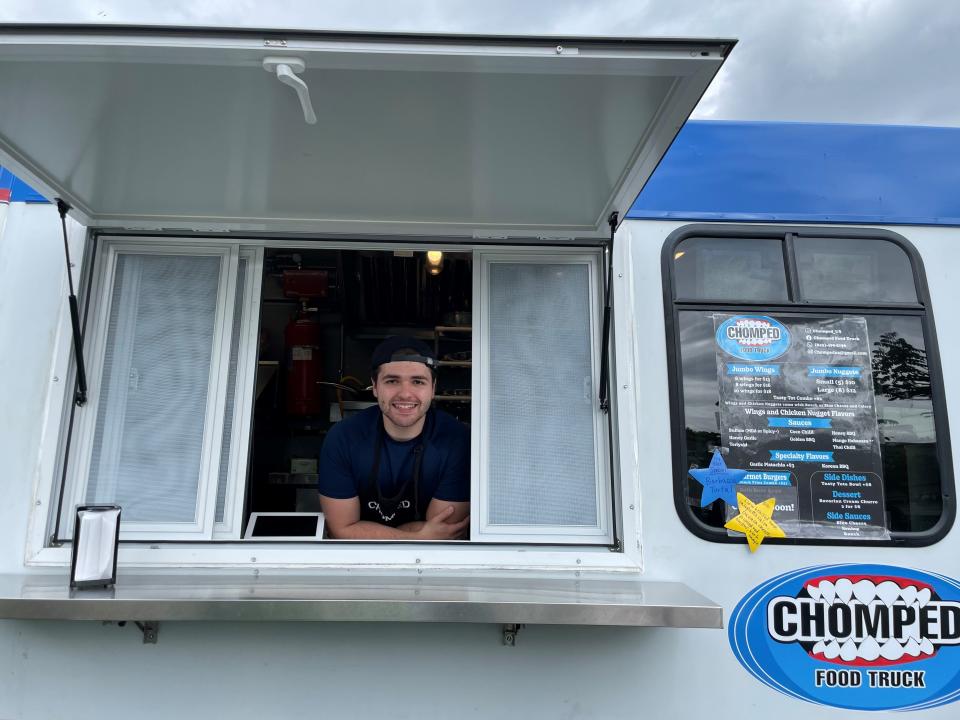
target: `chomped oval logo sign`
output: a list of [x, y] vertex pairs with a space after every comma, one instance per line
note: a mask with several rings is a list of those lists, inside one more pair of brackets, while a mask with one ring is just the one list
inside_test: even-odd
[[790, 348], [790, 333], [784, 325], [769, 316], [734, 316], [724, 321], [716, 331], [716, 340], [719, 347], [729, 354], [740, 359], [754, 361], [764, 361], [771, 360], [783, 354]]
[[960, 583], [952, 579], [915, 570], [885, 565], [828, 565], [786, 573], [754, 588], [741, 600], [732, 613], [728, 630], [730, 644], [739, 662], [761, 682], [783, 694], [822, 705], [861, 710], [917, 710], [947, 704], [960, 697]]

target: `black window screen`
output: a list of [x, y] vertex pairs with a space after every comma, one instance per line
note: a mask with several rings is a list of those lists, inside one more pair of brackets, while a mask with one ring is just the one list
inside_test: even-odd
[[809, 302], [868, 303], [881, 301], [885, 303], [918, 303], [918, 297], [909, 259], [903, 249], [892, 242], [874, 239], [816, 238], [803, 237], [795, 239], [794, 248], [801, 298]]
[[784, 265], [783, 242], [779, 239], [702, 238], [693, 236], [679, 243], [673, 253], [674, 279], [677, 297], [735, 301], [741, 300], [774, 302], [788, 300], [788, 289]]

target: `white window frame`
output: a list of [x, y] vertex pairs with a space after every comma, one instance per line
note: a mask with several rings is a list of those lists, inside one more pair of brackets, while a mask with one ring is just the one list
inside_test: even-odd
[[[239, 337], [231, 438], [229, 449], [223, 520], [214, 523], [213, 539], [236, 540], [242, 536], [243, 525], [242, 521], [248, 467], [254, 401], [253, 390], [255, 383], [257, 366], [260, 299], [262, 289], [263, 249], [244, 246], [239, 249], [238, 259], [246, 260], [244, 291]], [[214, 487], [214, 519], [216, 512], [216, 496], [219, 480], [219, 466], [217, 477], [212, 479]], [[226, 340], [229, 361], [229, 348], [231, 323]], [[222, 431], [224, 417], [220, 416], [218, 423]]]
[[[484, 571], [495, 568], [525, 570], [594, 570], [634, 574], [643, 570], [638, 488], [635, 483], [639, 465], [631, 444], [636, 432], [636, 398], [629, 385], [615, 386], [611, 408], [616, 446], [623, 455], [610, 467], [608, 451], [599, 460], [607, 464], [604, 488], [607, 498], [616, 497], [616, 510], [610, 502], [603, 511], [608, 522], [615, 522], [624, 544], [612, 553], [610, 545], [590, 544], [565, 545], [540, 536], [528, 545], [506, 540], [466, 543], [412, 542], [370, 543], [365, 541], [254, 543], [231, 538], [233, 542], [190, 541], [173, 543], [157, 542], [120, 543], [119, 567], [146, 568], [174, 571], [185, 568], [318, 570], [423, 571], [429, 568]], [[25, 562], [28, 567], [64, 567], [70, 564], [70, 545], [51, 545], [49, 512], [59, 486], [63, 431], [68, 422], [73, 395], [71, 382], [61, 384], [54, 377], [47, 400], [47, 423], [28, 531]], [[162, 242], [167, 246], [197, 246], [205, 250], [239, 245], [256, 253], [250, 269], [258, 282], [249, 302], [257, 305], [244, 331], [255, 359], [259, 324], [259, 299], [264, 249], [309, 249], [397, 251], [397, 239], [329, 241], [277, 239], [209, 237], [156, 239], [125, 236], [99, 242], [124, 241], [142, 248]], [[527, 252], [542, 259], [547, 255], [589, 254], [600, 266], [601, 248], [558, 245], [556, 240], [543, 240], [537, 250], [512, 244], [488, 244], [465, 238], [461, 240], [403, 242], [402, 249], [413, 251], [439, 250], [452, 253], [500, 253], [515, 258]], [[614, 378], [619, 370], [632, 378], [634, 363], [630, 312], [613, 316], [614, 334], [626, 339], [612, 349], [611, 372]], [[53, 371], [69, 379], [73, 371], [69, 313], [60, 316]], [[613, 285], [614, 303], [628, 308], [633, 293], [629, 274], [623, 282]], [[629, 242], [617, 244], [613, 264], [630, 267]], [[252, 411], [252, 376], [249, 393], [237, 391], [249, 404], [248, 419]], [[91, 316], [99, 312], [94, 293]], [[231, 477], [245, 485], [246, 478]]]
[[471, 537], [474, 542], [489, 542], [583, 544], [608, 544], [612, 542], [611, 516], [613, 509], [611, 498], [609, 456], [606, 427], [608, 418], [601, 412], [598, 392], [593, 392], [593, 429], [596, 470], [595, 481], [596, 515], [598, 522], [596, 526], [552, 525], [494, 525], [488, 522], [489, 500], [489, 426], [491, 417], [490, 396], [490, 363], [484, 360], [490, 355], [489, 287], [491, 266], [497, 264], [562, 265], [587, 266], [589, 282], [588, 296], [590, 325], [589, 340], [591, 351], [591, 388], [598, 391], [601, 361], [600, 308], [602, 301], [602, 283], [599, 272], [599, 254], [580, 251], [574, 253], [486, 252], [479, 250], [474, 252], [474, 321], [475, 333], [473, 347], [473, 383], [477, 390], [472, 408], [472, 497], [476, 506], [471, 509]]
[[[121, 522], [120, 540], [178, 541], [210, 539], [214, 538], [214, 521], [230, 350], [230, 344], [240, 251], [238, 245], [223, 246], [159, 241], [138, 242], [125, 239], [106, 242], [102, 250], [100, 265], [95, 270], [92, 290], [95, 312], [90, 319], [88, 364], [91, 369], [87, 408], [77, 416], [76, 445], [68, 466], [67, 487], [61, 512], [68, 516], [68, 509], [83, 504], [88, 485], [99, 407], [118, 259], [122, 255], [219, 257], [220, 270], [209, 373], [196, 507], [193, 521], [180, 523]], [[230, 526], [238, 526], [242, 509], [242, 492], [231, 491], [230, 485], [236, 485], [236, 481], [228, 482], [229, 505], [225, 505], [225, 520], [230, 509]], [[242, 462], [238, 455], [241, 450], [245, 453], [246, 445], [231, 454], [231, 461]], [[248, 251], [247, 273], [253, 272], [252, 254]], [[241, 369], [248, 372], [238, 355], [238, 390]], [[71, 526], [67, 521], [63, 533], [68, 537]], [[250, 349], [241, 345], [241, 351]]]

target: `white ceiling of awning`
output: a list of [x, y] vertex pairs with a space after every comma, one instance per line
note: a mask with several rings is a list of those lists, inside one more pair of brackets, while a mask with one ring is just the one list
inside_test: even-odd
[[[136, 32], [89, 35], [73, 32], [0, 30], [0, 162], [72, 205], [82, 221], [98, 226], [260, 229], [266, 231], [334, 231], [487, 235], [588, 235], [602, 233], [610, 210], [625, 212], [723, 61], [729, 41], [677, 42], [530, 41], [315, 37], [266, 39], [248, 35]], [[267, 56], [301, 58], [318, 123], [307, 125], [295, 92], [261, 67]]]

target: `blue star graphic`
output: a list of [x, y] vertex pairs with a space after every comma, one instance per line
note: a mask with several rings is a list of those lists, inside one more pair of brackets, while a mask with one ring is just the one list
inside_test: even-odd
[[690, 470], [689, 474], [703, 485], [701, 501], [701, 507], [705, 507], [717, 499], [721, 499], [729, 505], [736, 506], [736, 485], [743, 480], [748, 471], [744, 470], [727, 468], [719, 450], [715, 450], [712, 459], [708, 468]]

